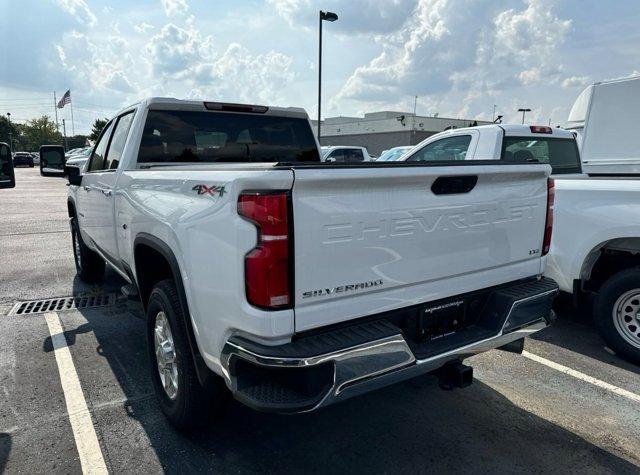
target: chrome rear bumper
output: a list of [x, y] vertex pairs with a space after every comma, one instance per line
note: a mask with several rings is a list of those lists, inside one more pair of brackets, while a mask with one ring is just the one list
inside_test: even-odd
[[[519, 340], [545, 328], [554, 318], [550, 303], [559, 290], [555, 287], [514, 301], [500, 317], [499, 330], [489, 336], [429, 357], [418, 358], [400, 329], [386, 322], [377, 328], [358, 327], [358, 334], [379, 332], [385, 336], [357, 344], [305, 356], [299, 352], [264, 347], [240, 338], [230, 339], [224, 347], [222, 358], [227, 384], [237, 399], [255, 409], [276, 412], [308, 412], [363, 393], [437, 370], [449, 362], [463, 359]], [[526, 307], [528, 316], [525, 323], [520, 311]], [[307, 393], [300, 394], [301, 387], [311, 387]], [[340, 340], [344, 335], [332, 336], [333, 340]], [[310, 370], [318, 371], [309, 377]]]

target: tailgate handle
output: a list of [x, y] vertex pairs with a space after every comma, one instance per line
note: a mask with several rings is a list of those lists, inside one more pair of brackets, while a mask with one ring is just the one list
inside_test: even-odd
[[442, 176], [437, 178], [434, 182], [431, 187], [432, 192], [437, 195], [456, 194], [469, 193], [476, 185], [479, 178], [475, 175], [464, 175], [460, 176]]

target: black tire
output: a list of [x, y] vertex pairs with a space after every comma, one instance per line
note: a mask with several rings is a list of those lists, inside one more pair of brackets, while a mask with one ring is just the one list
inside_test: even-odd
[[87, 283], [93, 283], [100, 282], [104, 276], [105, 268], [105, 262], [99, 255], [87, 247], [82, 238], [76, 218], [72, 218], [71, 231], [72, 229], [72, 245], [76, 270], [81, 280]]
[[[599, 290], [594, 303], [594, 318], [600, 333], [610, 348], [620, 356], [636, 364], [640, 364], [640, 321], [636, 318], [635, 323], [632, 316], [628, 317], [629, 322], [626, 327], [630, 333], [623, 335], [623, 330], [618, 329], [616, 324], [617, 304], [618, 300], [628, 292], [636, 290], [640, 296], [640, 266], [619, 272], [608, 279]], [[632, 333], [636, 334], [637, 346], [632, 345], [627, 339], [633, 339]], [[631, 297], [634, 306], [640, 303], [640, 298]], [[623, 314], [623, 321], [618, 324], [620, 326], [625, 323]]]
[[[228, 398], [228, 392], [223, 380], [219, 377], [213, 375], [207, 387], [202, 386], [198, 379], [185, 325], [185, 317], [173, 280], [169, 279], [158, 282], [153, 288], [147, 306], [147, 338], [151, 372], [156, 396], [162, 411], [173, 426], [181, 430], [193, 429], [211, 423], [213, 416], [222, 410]], [[170, 398], [161, 381], [155, 347], [155, 332], [156, 318], [163, 311], [171, 331], [177, 368], [177, 391], [172, 399]]]

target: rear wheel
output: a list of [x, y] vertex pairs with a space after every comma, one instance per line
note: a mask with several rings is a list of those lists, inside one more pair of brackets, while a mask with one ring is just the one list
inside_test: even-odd
[[207, 387], [202, 386], [198, 379], [185, 325], [185, 318], [173, 280], [168, 279], [157, 283], [152, 290], [147, 307], [147, 322], [148, 348], [155, 391], [162, 411], [172, 424], [179, 429], [190, 429], [210, 423], [214, 414], [224, 407], [227, 397], [226, 385], [219, 377], [215, 376]]
[[594, 317], [601, 334], [611, 349], [621, 356], [640, 365], [640, 268], [636, 267], [622, 271], [614, 275], [603, 284], [596, 298], [594, 308]]
[[77, 272], [81, 280], [88, 283], [92, 283], [99, 282], [103, 277], [105, 269], [105, 262], [99, 255], [87, 247], [82, 238], [76, 218], [72, 218], [72, 242], [75, 264]]

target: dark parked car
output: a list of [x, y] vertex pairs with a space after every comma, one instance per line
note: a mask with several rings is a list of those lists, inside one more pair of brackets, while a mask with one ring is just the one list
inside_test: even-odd
[[32, 155], [27, 152], [16, 152], [13, 157], [13, 161], [14, 167], [23, 166], [34, 167], [34, 161]]

